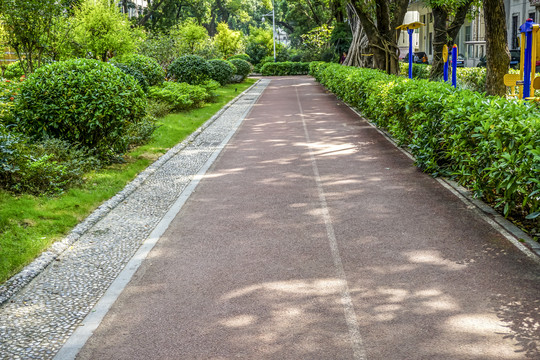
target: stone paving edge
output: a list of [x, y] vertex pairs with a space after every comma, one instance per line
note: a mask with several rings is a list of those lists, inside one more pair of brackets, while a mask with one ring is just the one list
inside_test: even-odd
[[53, 244], [32, 262], [26, 266], [19, 272], [0, 285], [0, 306], [7, 302], [34, 279], [38, 275], [42, 272], [66, 250], [78, 240], [84, 234], [144, 183], [146, 179], [184, 148], [198, 137], [201, 133], [213, 123], [229, 108], [261, 81], [259, 78], [257, 81], [225, 105], [215, 114], [189, 136], [181, 142], [177, 144], [139, 174], [118, 193], [95, 209], [92, 213], [81, 222], [73, 228], [67, 236]]

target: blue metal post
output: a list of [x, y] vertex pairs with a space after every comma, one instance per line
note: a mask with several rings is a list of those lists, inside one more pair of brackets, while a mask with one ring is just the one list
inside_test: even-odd
[[524, 58], [524, 70], [523, 77], [524, 75], [523, 84], [523, 99], [530, 97], [531, 77], [531, 68], [532, 46], [532, 37], [533, 19], [527, 19], [526, 23], [520, 27], [520, 32], [525, 32], [526, 38], [526, 44]]
[[407, 31], [409, 35], [409, 78], [412, 79], [412, 70], [413, 64], [412, 66], [413, 58], [413, 52], [412, 41], [412, 37], [414, 30], [415, 29], [411, 29], [407, 28]]
[[448, 80], [449, 60], [448, 62], [449, 58], [447, 56], [447, 59], [445, 63], [444, 64], [444, 82], [447, 82]]
[[455, 89], [457, 86], [457, 56], [458, 50], [457, 45], [454, 44], [452, 50], [452, 85]]

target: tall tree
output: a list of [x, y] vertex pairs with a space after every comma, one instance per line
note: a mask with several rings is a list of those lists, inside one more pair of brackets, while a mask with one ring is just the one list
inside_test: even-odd
[[[395, 34], [396, 32], [395, 28], [402, 24], [408, 6], [409, 0], [356, 0], [350, 2], [354, 9], [362, 26], [357, 27], [356, 31], [364, 31], [367, 37], [369, 44], [370, 51], [373, 55], [373, 67], [383, 70], [391, 74], [399, 74], [399, 68], [398, 48]], [[355, 33], [354, 36], [361, 36]]]
[[351, 3], [347, 3], [347, 14], [353, 37], [347, 54], [346, 61], [342, 64], [346, 66], [367, 67], [372, 67], [372, 57], [368, 56], [369, 50], [369, 41], [354, 7]]
[[296, 46], [302, 44], [301, 35], [308, 33], [311, 30], [324, 25], [328, 26], [332, 25], [341, 8], [336, 5], [341, 0], [275, 0], [276, 16], [276, 24], [284, 29], [288, 32], [292, 44]]
[[44, 56], [47, 52], [53, 35], [51, 30], [56, 18], [63, 15], [64, 3], [53, 0], [2, 0], [0, 3], [0, 21], [3, 23], [6, 30], [6, 44], [15, 50], [26, 74], [33, 72], [33, 70], [41, 65]]
[[509, 69], [510, 56], [507, 43], [507, 32], [505, 8], [503, 0], [483, 0], [483, 6], [485, 19], [487, 52], [486, 53], [487, 62], [486, 81], [486, 93], [489, 95], [495, 95], [504, 96], [506, 93], [506, 87], [503, 82], [503, 78]]
[[425, 0], [426, 5], [431, 6], [434, 22], [434, 39], [433, 44], [434, 56], [432, 64], [432, 68], [430, 74], [430, 79], [434, 80], [443, 76], [443, 72], [444, 64], [442, 56], [442, 52], [444, 45], [448, 45], [449, 49], [453, 47], [454, 41], [469, 13], [472, 5], [480, 2], [477, 0]]
[[129, 21], [126, 15], [121, 13], [115, 3], [107, 0], [84, 0], [80, 7], [75, 11], [75, 26], [73, 32], [73, 39], [76, 52], [83, 57], [89, 57], [104, 61], [111, 57], [135, 51], [142, 38], [142, 32], [138, 29], [132, 29]]

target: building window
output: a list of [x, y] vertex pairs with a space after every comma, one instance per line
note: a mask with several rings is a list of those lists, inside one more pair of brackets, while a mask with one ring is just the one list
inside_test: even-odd
[[530, 12], [528, 18], [532, 19], [534, 23], [535, 21], [535, 12]]
[[420, 22], [424, 24], [425, 24], [426, 20], [425, 22], [425, 15], [421, 15], [421, 21]]
[[470, 25], [465, 27], [465, 41], [468, 42], [466, 41], [471, 41], [471, 27]]
[[512, 22], [511, 37], [512, 35], [511, 42], [511, 48], [516, 50], [519, 46], [518, 36], [519, 36], [518, 30], [519, 28], [519, 14], [513, 14], [512, 18]]
[[429, 46], [428, 51], [429, 55], [432, 55], [433, 41], [433, 33], [429, 33]]
[[431, 12], [429, 15], [429, 23], [432, 23], [433, 21], [433, 15]]

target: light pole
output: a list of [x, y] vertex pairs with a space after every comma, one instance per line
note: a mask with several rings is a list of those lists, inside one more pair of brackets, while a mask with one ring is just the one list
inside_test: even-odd
[[272, 27], [273, 27], [272, 31], [273, 35], [273, 46], [274, 62], [276, 62], [276, 49], [275, 36], [276, 38], [275, 29], [275, 14], [274, 1], [272, 0], [272, 12], [270, 12], [267, 14], [263, 15], [262, 20], [263, 21], [264, 21], [264, 17], [269, 16], [271, 15], [273, 19], [273, 23]]

